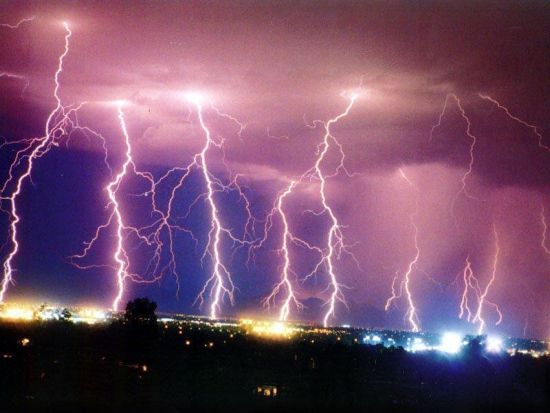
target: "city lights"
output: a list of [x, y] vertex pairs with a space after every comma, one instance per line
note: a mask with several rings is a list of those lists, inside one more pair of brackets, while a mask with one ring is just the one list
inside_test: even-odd
[[485, 346], [487, 352], [494, 353], [499, 353], [503, 351], [503, 340], [499, 337], [489, 336], [486, 341]]
[[16, 320], [33, 320], [33, 311], [32, 309], [16, 307], [5, 307], [0, 313], [0, 317], [5, 319]]
[[457, 333], [451, 332], [447, 332], [442, 335], [440, 345], [438, 346], [438, 350], [447, 353], [451, 354], [455, 354], [459, 352], [463, 344], [462, 345], [463, 337]]
[[261, 336], [265, 336], [271, 338], [287, 338], [294, 334], [294, 329], [282, 322], [276, 322], [259, 321], [250, 323], [251, 327], [250, 331], [254, 334]]

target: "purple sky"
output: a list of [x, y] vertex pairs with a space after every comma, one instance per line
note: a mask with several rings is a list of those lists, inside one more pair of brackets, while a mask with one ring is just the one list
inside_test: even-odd
[[[324, 131], [306, 127], [315, 119], [326, 121], [344, 110], [348, 102], [341, 92], [364, 89], [349, 115], [332, 128], [346, 154], [346, 166], [355, 176], [340, 175], [328, 181], [327, 194], [360, 266], [344, 255], [336, 266], [350, 309], [338, 304], [334, 322], [408, 329], [404, 296], [387, 314], [384, 309], [396, 270], [403, 274], [415, 253], [410, 216], [418, 199], [417, 225], [420, 254], [410, 284], [423, 330], [457, 327], [474, 332], [476, 327], [458, 319], [463, 266], [468, 255], [482, 287], [489, 281], [495, 252], [493, 224], [498, 231], [500, 251], [496, 277], [487, 298], [500, 306], [504, 319], [500, 325], [491, 306], [484, 310], [488, 331], [540, 337], [550, 336], [550, 255], [543, 249], [542, 207], [550, 223], [550, 152], [542, 146], [550, 146], [549, 34], [550, 8], [546, 2], [431, 3], [427, 2], [139, 2], [39, 2], [5, 1], [0, 4], [1, 23], [15, 24], [22, 18], [36, 16], [16, 29], [0, 27], [0, 71], [25, 77], [0, 77], [0, 135], [9, 141], [42, 135], [47, 114], [54, 107], [53, 76], [63, 45], [63, 20], [68, 21], [73, 32], [61, 79], [60, 95], [65, 105], [90, 101], [79, 113], [80, 122], [106, 135], [110, 165], [116, 170], [122, 162], [122, 140], [114, 108], [96, 102], [123, 99], [132, 102], [124, 108], [138, 168], [159, 175], [173, 166], [184, 166], [202, 146], [204, 138], [192, 108], [179, 97], [183, 91], [204, 91], [218, 109], [247, 125], [240, 140], [236, 124], [209, 111], [204, 118], [225, 139], [225, 158], [231, 172], [242, 175], [255, 216], [263, 218], [281, 189], [312, 166]], [[16, 285], [10, 288], [9, 299], [35, 298], [74, 303], [91, 302], [109, 306], [116, 286], [111, 268], [81, 272], [66, 262], [105, 218], [106, 186], [109, 179], [97, 141], [77, 137], [38, 160], [32, 183], [21, 195], [21, 249], [16, 262]], [[281, 256], [275, 252], [282, 228], [276, 222], [269, 245], [258, 253], [256, 265], [245, 267], [246, 253], [237, 251], [230, 263], [238, 290], [234, 308], [225, 302], [222, 313], [276, 316], [263, 310], [260, 302], [280, 276]], [[174, 278], [168, 273], [161, 282], [146, 286], [129, 286], [127, 295], [146, 294], [158, 301], [161, 309], [206, 314], [192, 302], [210, 271], [208, 262], [201, 269], [200, 258], [187, 234], [178, 234], [177, 245], [181, 291], [176, 299]], [[307, 208], [319, 208], [318, 183], [300, 185], [288, 200], [288, 219], [294, 233], [318, 245], [325, 243], [329, 220], [302, 213]], [[323, 271], [296, 289], [308, 308], [290, 318], [320, 321], [328, 274]], [[457, 94], [471, 122], [471, 133], [477, 137], [472, 173], [467, 177], [467, 190], [476, 200], [459, 195], [450, 212], [470, 160], [466, 125], [454, 100], [450, 99], [440, 126], [429, 137], [449, 93]], [[221, 216], [236, 227], [242, 226], [242, 204], [220, 196]], [[127, 182], [123, 203], [136, 226], [147, 222], [129, 194], [140, 190], [136, 182]], [[199, 204], [187, 223], [204, 243], [207, 204]], [[302, 249], [293, 247], [291, 254], [298, 277], [309, 271], [312, 260]], [[478, 93], [489, 95], [543, 134], [540, 146], [535, 131], [510, 118]], [[99, 244], [93, 260], [109, 264], [114, 238], [107, 236]], [[197, 177], [177, 198], [183, 212], [202, 184]], [[2, 181], [14, 153], [0, 148]], [[9, 215], [0, 216], [1, 241], [7, 240]], [[401, 178], [400, 167], [418, 189], [418, 193]], [[333, 152], [326, 163], [328, 171], [337, 162]], [[212, 158], [221, 175], [221, 163]]]

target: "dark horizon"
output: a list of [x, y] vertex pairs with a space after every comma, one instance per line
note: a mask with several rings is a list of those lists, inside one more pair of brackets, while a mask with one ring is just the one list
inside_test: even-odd
[[[548, 57], [550, 6], [544, 2], [495, 2], [451, 4], [396, 2], [276, 2], [257, 3], [245, 2], [115, 2], [108, 7], [96, 2], [5, 2], [0, 4], [0, 135], [8, 145], [0, 145], [0, 183], [7, 182], [10, 164], [24, 144], [15, 141], [43, 136], [47, 117], [55, 107], [54, 77], [69, 26], [71, 34], [59, 81], [59, 96], [65, 109], [89, 101], [78, 112], [79, 123], [103, 134], [108, 154], [106, 166], [102, 140], [74, 128], [37, 161], [17, 200], [20, 249], [13, 260], [13, 284], [8, 285], [5, 301], [47, 301], [70, 305], [95, 304], [109, 309], [117, 293], [114, 223], [103, 233], [87, 258], [72, 260], [109, 216], [107, 186], [125, 162], [124, 139], [115, 101], [125, 100], [122, 110], [137, 170], [150, 173], [157, 182], [170, 168], [187, 166], [204, 145], [205, 134], [198, 117], [198, 101], [188, 93], [200, 94], [205, 124], [225, 150], [214, 147], [207, 153], [212, 176], [228, 184], [236, 176], [246, 199], [235, 190], [214, 195], [222, 225], [249, 243], [263, 237], [263, 221], [291, 180], [298, 180], [315, 164], [317, 147], [324, 139], [323, 123], [343, 113], [357, 93], [350, 110], [330, 129], [347, 158], [338, 176], [327, 178], [326, 196], [354, 258], [343, 250], [333, 269], [349, 308], [337, 299], [328, 324], [403, 329], [477, 331], [481, 322], [468, 323], [466, 308], [459, 319], [465, 271], [468, 261], [474, 277], [466, 292], [472, 320], [475, 316], [477, 291], [488, 291], [483, 309], [484, 332], [542, 338], [550, 337], [550, 163]], [[163, 276], [149, 285], [126, 280], [122, 304], [135, 296], [149, 296], [163, 312], [209, 315], [212, 300], [207, 293], [202, 308], [194, 301], [213, 270], [213, 258], [200, 259], [207, 244], [211, 209], [204, 197], [205, 179], [198, 167], [175, 195], [172, 220], [186, 230], [173, 230], [176, 276], [169, 261], [168, 232], [163, 229], [161, 261], [157, 272], [147, 265], [152, 252], [131, 235], [124, 236], [132, 273], [145, 277]], [[219, 316], [277, 318], [285, 298], [284, 288], [269, 312], [262, 303], [281, 278], [285, 256], [279, 250], [284, 229], [281, 217], [275, 212], [270, 236], [249, 260], [248, 244], [238, 248], [225, 236], [221, 245], [222, 261], [227, 265], [236, 287], [233, 306], [227, 298], [219, 306]], [[322, 324], [330, 307], [331, 279], [326, 263], [306, 279], [319, 260], [314, 249], [290, 245], [290, 278], [304, 310], [291, 303], [288, 318]], [[283, 201], [291, 233], [317, 248], [325, 247], [332, 222], [323, 208], [319, 180], [308, 176]], [[118, 190], [121, 212], [128, 225], [139, 228], [152, 224], [151, 203], [146, 180], [130, 173]], [[0, 262], [5, 263], [10, 251], [10, 199], [16, 185], [11, 181], [2, 194], [0, 221]], [[158, 206], [163, 212], [182, 172], [176, 172], [158, 184]], [[328, 177], [337, 169], [340, 156], [335, 140], [321, 166]], [[412, 322], [404, 278], [408, 270], [415, 313]], [[257, 222], [246, 234], [246, 201]], [[402, 295], [385, 309], [393, 288]], [[101, 266], [81, 271], [72, 264]], [[25, 160], [14, 171], [20, 177]]]

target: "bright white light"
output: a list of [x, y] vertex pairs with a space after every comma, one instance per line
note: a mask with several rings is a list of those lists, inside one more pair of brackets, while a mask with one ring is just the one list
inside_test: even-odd
[[349, 90], [343, 91], [340, 95], [345, 98], [349, 99], [353, 101], [357, 100], [359, 98], [369, 98], [372, 91], [360, 88], [356, 88]]
[[184, 96], [186, 100], [193, 104], [198, 105], [199, 105], [204, 102], [205, 98], [207, 97], [203, 94], [199, 92], [186, 92]]
[[371, 335], [373, 336], [368, 335], [363, 338], [363, 342], [365, 343], [372, 344], [377, 344], [382, 342], [382, 338], [380, 336], [376, 335]]
[[501, 338], [499, 337], [488, 337], [486, 341], [486, 350], [487, 352], [496, 353], [500, 353], [503, 349], [503, 342]]
[[449, 332], [445, 332], [442, 336], [441, 342], [438, 348], [440, 351], [445, 352], [451, 354], [455, 354], [459, 352], [462, 345], [462, 337], [457, 333]]
[[276, 322], [275, 324], [274, 322], [271, 328], [271, 332], [274, 334], [284, 334], [286, 330], [284, 323], [280, 322]]
[[113, 102], [116, 106], [121, 107], [122, 107], [128, 104], [128, 101], [121, 99], [123, 100], [116, 100]]
[[110, 106], [122, 107], [127, 106], [130, 102], [127, 100], [122, 99], [119, 99], [115, 100], [109, 100], [101, 101], [100, 103]]

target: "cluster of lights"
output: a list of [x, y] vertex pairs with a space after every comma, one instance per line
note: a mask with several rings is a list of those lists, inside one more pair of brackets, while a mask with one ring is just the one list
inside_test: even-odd
[[[479, 340], [483, 350], [487, 354], [497, 355], [506, 353], [513, 357], [517, 353], [537, 358], [549, 355], [548, 343], [530, 340], [530, 346], [520, 341], [506, 341], [502, 338], [497, 336], [465, 336], [457, 332], [445, 332], [439, 336], [419, 333], [380, 331], [367, 333], [361, 341], [366, 345], [382, 345], [386, 347], [402, 347], [407, 351], [413, 353], [429, 351], [436, 351], [450, 355], [459, 355], [472, 340]], [[197, 325], [196, 329], [201, 330], [201, 326], [222, 332], [226, 331], [232, 340], [235, 336], [235, 332], [240, 329], [244, 334], [270, 340], [277, 339], [289, 339], [297, 337], [306, 338], [312, 344], [317, 343], [316, 336], [336, 336], [336, 341], [341, 341], [343, 336], [352, 336], [354, 343], [358, 343], [359, 339], [353, 336], [358, 332], [349, 332], [339, 328], [335, 329], [314, 327], [306, 327], [278, 321], [263, 321], [251, 319], [229, 320], [222, 322], [213, 322], [208, 318], [203, 319], [195, 317], [191, 317], [184, 322]], [[110, 314], [103, 310], [92, 307], [73, 308], [69, 310], [70, 317], [64, 317], [65, 307], [45, 306], [38, 306], [5, 304], [0, 310], [0, 319], [22, 322], [56, 320], [64, 319], [71, 322], [92, 324], [105, 322], [110, 319]], [[182, 327], [182, 322], [173, 317], [163, 317], [158, 320], [167, 329], [172, 322], [178, 324], [179, 334], [183, 334]], [[205, 348], [214, 348], [214, 341], [204, 343]], [[193, 343], [189, 338], [184, 338], [184, 345], [188, 347]]]
[[76, 322], [81, 322], [89, 324], [93, 324], [106, 321], [109, 315], [103, 310], [95, 308], [80, 308], [76, 313], [71, 316], [71, 321]]
[[[94, 324], [100, 322], [105, 322], [109, 315], [103, 310], [91, 307], [83, 307], [69, 310], [63, 307], [49, 306], [38, 306], [10, 305], [6, 304], [0, 311], [0, 319], [16, 321], [46, 321], [63, 320], [70, 321], [74, 323], [79, 323]], [[65, 315], [68, 311], [68, 317]]]
[[511, 349], [507, 351], [510, 356], [514, 356], [517, 354], [527, 355], [532, 357], [534, 358], [538, 358], [550, 355], [550, 351], [539, 351], [531, 349], [530, 350], [524, 349]]
[[296, 332], [295, 328], [283, 322], [257, 321], [252, 320], [248, 319], [241, 320], [241, 324], [246, 330], [255, 335], [271, 338], [290, 338]]
[[[363, 339], [363, 344], [374, 345], [382, 344], [387, 347], [395, 347], [402, 345], [405, 350], [413, 353], [427, 351], [437, 351], [451, 355], [460, 353], [469, 343], [475, 337], [468, 337], [456, 332], [446, 332], [441, 335], [436, 345], [434, 338], [427, 340], [424, 338], [416, 336], [410, 336], [405, 339], [401, 345], [397, 343], [395, 339], [391, 337], [383, 337], [378, 334], [368, 334]], [[484, 351], [489, 354], [502, 354], [505, 350], [505, 343], [503, 339], [497, 336], [490, 336], [486, 337], [482, 337], [481, 342]], [[532, 354], [525, 350], [521, 350], [526, 354]]]
[[374, 345], [379, 344], [382, 342], [382, 338], [378, 335], [374, 335], [368, 335], [364, 337], [363, 342], [366, 344], [372, 344]]
[[32, 309], [19, 307], [8, 307], [3, 309], [0, 313], [0, 318], [10, 320], [31, 321], [34, 317], [34, 312]]

